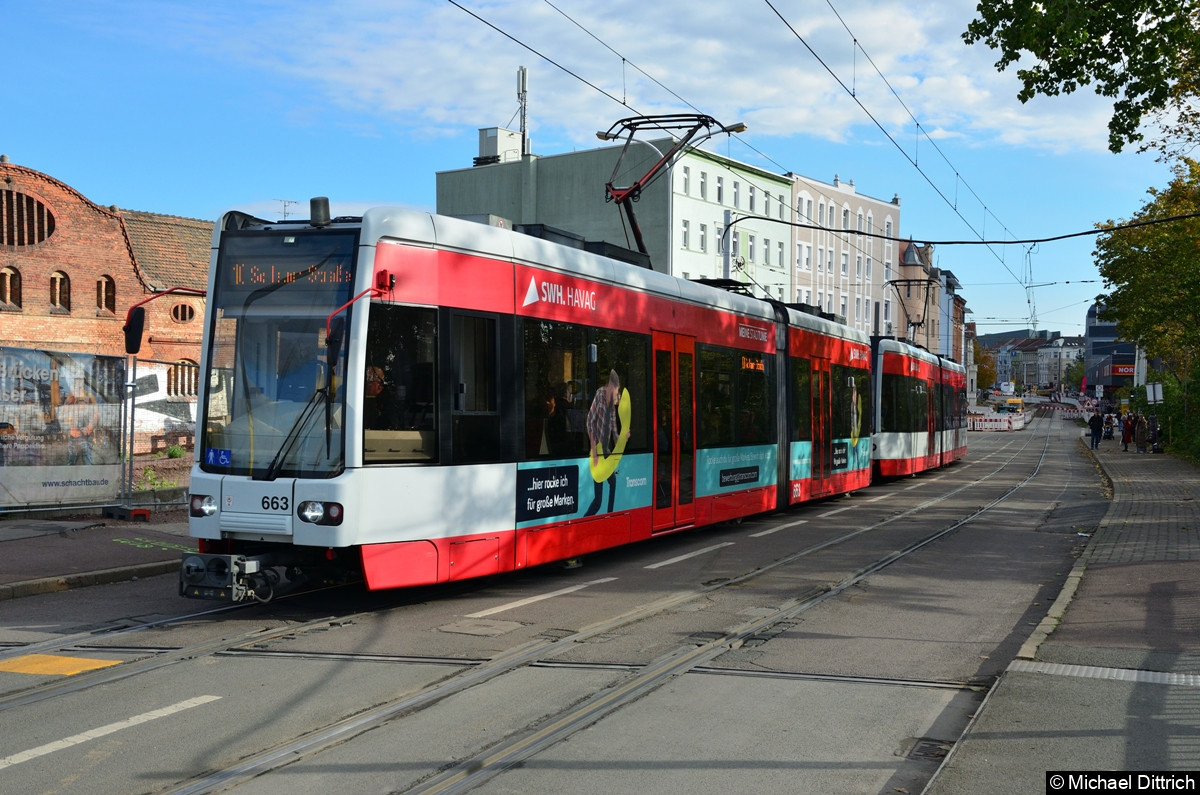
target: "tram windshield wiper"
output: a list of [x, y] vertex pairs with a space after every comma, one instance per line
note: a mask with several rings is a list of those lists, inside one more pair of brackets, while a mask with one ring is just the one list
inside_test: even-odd
[[[329, 401], [328, 387], [322, 387], [315, 390], [294, 421], [275, 455], [266, 469], [261, 473], [252, 473], [252, 479], [257, 480], [272, 481], [276, 479], [284, 461], [296, 446], [302, 432], [308, 425], [313, 417], [317, 414], [319, 397], [328, 407]], [[326, 445], [328, 451], [330, 412], [326, 410]]]

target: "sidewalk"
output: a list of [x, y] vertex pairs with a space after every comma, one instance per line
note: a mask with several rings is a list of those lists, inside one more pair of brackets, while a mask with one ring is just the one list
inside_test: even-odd
[[925, 790], [925, 794], [1048, 792], [1046, 771], [1200, 771], [1200, 503], [1200, 468], [1165, 455], [1122, 452], [1120, 442], [1106, 441], [1092, 455], [1113, 484], [1113, 501], [1045, 620], [991, 690], [969, 729]]
[[195, 551], [195, 543], [187, 534], [186, 511], [177, 509], [151, 513], [148, 521], [124, 521], [97, 515], [66, 519], [41, 519], [29, 517], [16, 517], [0, 520], [0, 601], [72, 588], [178, 572], [182, 551]]

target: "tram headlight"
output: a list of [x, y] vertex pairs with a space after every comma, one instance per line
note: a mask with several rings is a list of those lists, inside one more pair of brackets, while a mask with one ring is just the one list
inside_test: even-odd
[[337, 502], [303, 501], [298, 505], [297, 514], [302, 521], [309, 523], [328, 526], [336, 526], [342, 524], [343, 514], [343, 506]]
[[192, 494], [189, 501], [190, 515], [194, 517], [212, 517], [217, 511], [217, 502], [214, 496], [206, 495]]

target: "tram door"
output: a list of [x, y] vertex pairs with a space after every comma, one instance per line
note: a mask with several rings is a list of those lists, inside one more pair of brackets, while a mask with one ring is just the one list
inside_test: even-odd
[[653, 531], [659, 531], [694, 522], [695, 443], [695, 338], [663, 332], [653, 332], [654, 360], [655, 502], [653, 516]]
[[830, 359], [815, 358], [811, 359], [812, 375], [812, 456], [812, 492], [815, 497], [829, 492], [827, 483], [832, 471], [833, 450], [831, 400], [831, 380]]

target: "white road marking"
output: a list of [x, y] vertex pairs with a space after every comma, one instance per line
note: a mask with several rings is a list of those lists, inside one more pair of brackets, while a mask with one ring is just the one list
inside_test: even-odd
[[197, 697], [166, 707], [100, 727], [0, 759], [0, 770], [64, 749], [127, 729], [137, 725], [172, 715], [213, 701], [220, 700], [220, 696], [205, 695]]
[[657, 563], [643, 567], [649, 569], [655, 569], [667, 566], [700, 555], [728, 546], [733, 545], [733, 542], [726, 542], [718, 544]]
[[608, 577], [573, 586], [556, 591], [511, 602], [465, 616], [467, 618], [481, 618], [534, 603], [546, 599], [574, 592], [593, 585], [606, 583], [618, 579], [613, 577]]
[[850, 510], [858, 506], [854, 505], [850, 505], [831, 510], [822, 514], [818, 515], [818, 518], [824, 518], [838, 514], [842, 512]]
[[773, 527], [769, 529], [756, 533], [750, 534], [749, 537], [760, 537], [768, 535], [790, 527], [801, 525], [807, 523], [807, 520], [798, 520]]

